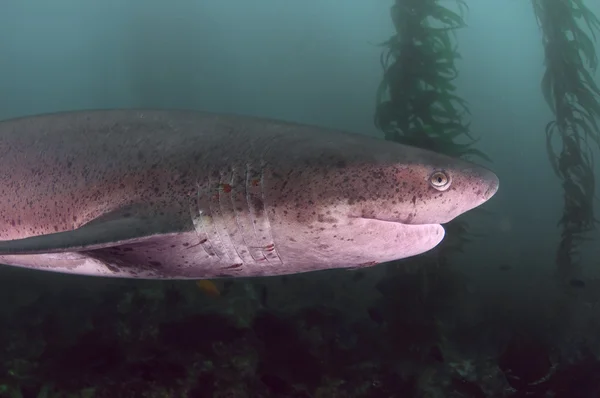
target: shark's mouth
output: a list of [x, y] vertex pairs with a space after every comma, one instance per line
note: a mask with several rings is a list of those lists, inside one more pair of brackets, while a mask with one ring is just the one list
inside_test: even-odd
[[419, 253], [423, 253], [432, 249], [438, 245], [442, 241], [445, 236], [445, 228], [440, 224], [406, 224], [397, 222], [396, 224], [399, 224], [402, 231], [402, 240], [406, 246], [416, 249]]
[[358, 218], [372, 222], [379, 223], [382, 225], [395, 225], [400, 228], [400, 232], [406, 239], [410, 239], [421, 242], [430, 241], [430, 242], [437, 241], [434, 246], [441, 242], [445, 235], [445, 229], [440, 223], [433, 223], [413, 224], [396, 220], [373, 218], [375, 217], [358, 217]]
[[391, 223], [394, 224], [398, 224], [407, 227], [416, 227], [425, 226], [429, 228], [433, 227], [437, 227], [443, 229], [442, 224], [446, 224], [448, 222], [438, 223], [411, 223], [410, 220], [393, 218], [388, 218], [368, 217], [363, 216], [359, 217], [352, 217], [354, 218], [358, 218], [366, 220], [370, 220], [374, 221]]
[[414, 224], [404, 223], [397, 220], [391, 221], [362, 217], [357, 219], [358, 223], [354, 228], [358, 227], [354, 239], [355, 245], [363, 247], [363, 251], [368, 250], [373, 252], [373, 256], [377, 258], [379, 262], [392, 261], [398, 259], [410, 257], [424, 253], [436, 247], [443, 239], [445, 235], [445, 231], [441, 224]]

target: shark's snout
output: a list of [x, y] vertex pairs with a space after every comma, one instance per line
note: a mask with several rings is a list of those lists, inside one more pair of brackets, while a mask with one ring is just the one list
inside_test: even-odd
[[465, 177], [466, 185], [472, 187], [475, 197], [470, 197], [477, 202], [474, 207], [481, 205], [493, 197], [499, 188], [499, 179], [495, 173], [485, 167], [471, 165], [460, 172]]
[[483, 195], [483, 202], [487, 201], [496, 194], [499, 188], [499, 179], [496, 174], [489, 170], [485, 170], [484, 178], [488, 185], [486, 190]]

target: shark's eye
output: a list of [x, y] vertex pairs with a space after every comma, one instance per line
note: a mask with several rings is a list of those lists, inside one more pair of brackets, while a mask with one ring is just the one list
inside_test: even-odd
[[449, 175], [443, 171], [437, 171], [430, 175], [429, 181], [432, 187], [440, 191], [443, 191], [449, 188], [451, 181]]

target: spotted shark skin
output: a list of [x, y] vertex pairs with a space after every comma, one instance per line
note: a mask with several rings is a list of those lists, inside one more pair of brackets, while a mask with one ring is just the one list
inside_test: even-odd
[[366, 266], [421, 254], [435, 247], [445, 236], [441, 225], [491, 199], [500, 185], [494, 173], [480, 166], [432, 152], [365, 136], [281, 121], [192, 111], [123, 109], [68, 112], [27, 117], [0, 122], [0, 263], [28, 268], [75, 274], [132, 278], [185, 279], [292, 274], [327, 269]]

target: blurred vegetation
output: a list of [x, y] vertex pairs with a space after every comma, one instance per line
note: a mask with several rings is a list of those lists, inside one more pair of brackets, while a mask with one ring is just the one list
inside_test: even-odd
[[[391, 9], [391, 17], [396, 30], [395, 34], [382, 44], [385, 49], [381, 56], [381, 64], [385, 73], [376, 95], [375, 125], [384, 132], [387, 140], [428, 149], [465, 159], [478, 158], [489, 160], [485, 154], [472, 147], [476, 142], [470, 131], [470, 123], [466, 121], [470, 113], [467, 102], [457, 95], [454, 81], [459, 74], [455, 62], [461, 58], [456, 41], [455, 31], [466, 26], [463, 17], [467, 7], [465, 0], [456, 0], [457, 12], [445, 7], [440, 0], [396, 0]], [[468, 225], [464, 220], [455, 220], [447, 225], [447, 237], [439, 247], [440, 261], [444, 263], [450, 253], [462, 250], [465, 243], [469, 242]]]
[[[438, 257], [420, 256], [405, 262], [418, 270], [412, 274], [397, 272], [397, 267], [388, 267], [389, 274], [380, 279], [376, 268], [247, 280], [236, 279], [217, 282], [219, 295], [205, 295], [195, 282], [117, 280], [45, 273], [15, 268], [0, 268], [0, 293], [4, 299], [0, 309], [0, 397], [76, 398], [251, 397], [470, 397], [503, 396], [512, 386], [515, 397], [538, 396], [573, 397], [574, 392], [588, 396], [600, 396], [600, 362], [589, 352], [576, 361], [555, 361], [554, 329], [547, 319], [562, 322], [563, 316], [541, 315], [547, 298], [537, 300], [502, 294], [482, 309], [483, 296], [471, 293], [464, 275], [451, 267], [439, 267], [451, 252], [467, 242], [467, 223], [452, 221]], [[458, 96], [453, 82], [458, 73], [455, 63], [459, 58], [454, 31], [464, 26], [465, 2], [457, 1], [458, 13], [441, 6], [441, 0], [396, 0], [391, 13], [397, 33], [386, 42], [382, 59], [385, 75], [377, 95], [376, 123], [388, 139], [468, 159], [486, 155], [474, 149], [468, 122], [469, 106]], [[554, 163], [570, 172], [568, 155], [558, 154]], [[561, 130], [550, 125], [548, 134], [562, 137]], [[590, 336], [596, 337], [597, 326], [590, 324]], [[592, 166], [591, 154], [584, 157]]]
[[[459, 96], [454, 82], [459, 73], [456, 63], [461, 57], [458, 51], [456, 31], [466, 26], [463, 16], [468, 9], [464, 0], [454, 1], [455, 10], [448, 8], [438, 0], [396, 0], [391, 9], [391, 16], [396, 32], [383, 45], [381, 60], [384, 75], [376, 95], [375, 125], [383, 131], [387, 140], [423, 148], [468, 160], [475, 158], [489, 160], [485, 154], [473, 147], [477, 140], [471, 134], [469, 120], [470, 112], [467, 102]], [[461, 324], [455, 319], [448, 321], [445, 317], [464, 300], [468, 292], [465, 276], [459, 269], [445, 267], [452, 253], [461, 252], [472, 236], [465, 220], [455, 220], [445, 225], [446, 237], [434, 251], [434, 256], [426, 255], [404, 260], [388, 268], [386, 276], [377, 287], [383, 297], [377, 307], [388, 324], [387, 330], [395, 343], [388, 348], [396, 357], [411, 358], [414, 370], [423, 379], [432, 369], [432, 359], [444, 357], [448, 361], [452, 356], [448, 339], [458, 328], [464, 332], [474, 325]], [[417, 270], [412, 275], [408, 273], [413, 267]]]
[[600, 117], [600, 91], [593, 77], [598, 65], [598, 60], [594, 44], [596, 33], [600, 31], [600, 20], [583, 4], [583, 0], [531, 0], [541, 32], [545, 53], [546, 70], [541, 85], [543, 95], [555, 117], [546, 127], [547, 150], [552, 167], [562, 183], [564, 202], [563, 214], [558, 223], [562, 230], [556, 259], [559, 277], [566, 284], [581, 272], [580, 265], [579, 246], [586, 238], [586, 234], [596, 227], [597, 220], [594, 214], [595, 183], [593, 147], [600, 147], [600, 132], [598, 128]]

